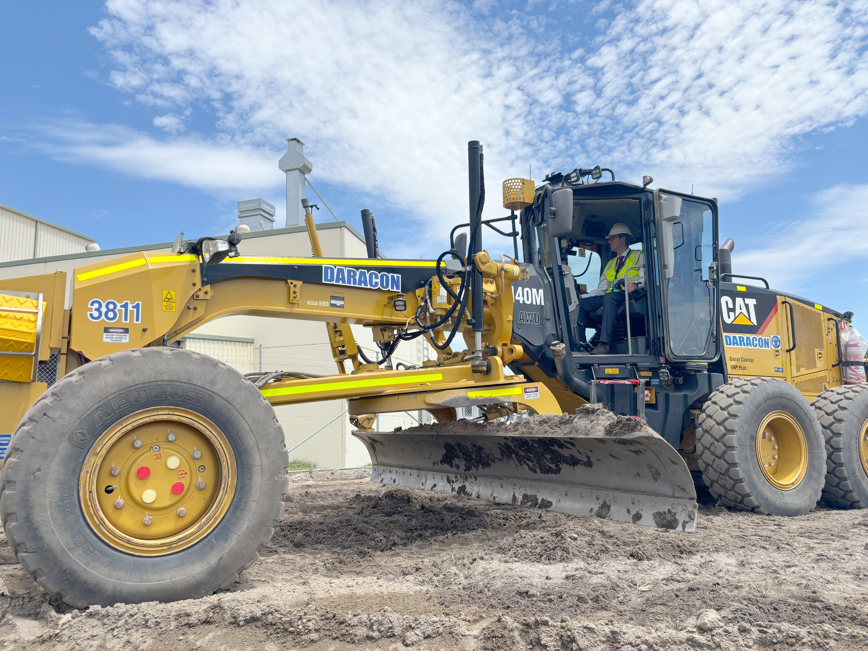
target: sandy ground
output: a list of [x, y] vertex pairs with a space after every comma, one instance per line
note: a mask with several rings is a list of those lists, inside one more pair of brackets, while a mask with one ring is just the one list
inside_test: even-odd
[[273, 539], [260, 558], [230, 589], [202, 599], [166, 604], [156, 603], [73, 610], [45, 595], [18, 565], [2, 537], [0, 541], [0, 648], [31, 649], [388, 649], [637, 649], [868, 649], [868, 512], [819, 509], [805, 517], [786, 519], [725, 511], [704, 499], [696, 532], [688, 535], [370, 484], [356, 472], [310, 478], [307, 474], [292, 477], [283, 515]]

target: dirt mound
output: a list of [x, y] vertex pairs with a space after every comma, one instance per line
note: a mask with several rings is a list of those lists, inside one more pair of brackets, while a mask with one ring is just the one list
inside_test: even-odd
[[654, 434], [645, 421], [637, 418], [616, 415], [599, 404], [588, 405], [578, 408], [576, 415], [541, 415], [519, 420], [509, 424], [493, 423], [478, 423], [464, 420], [437, 424], [426, 424], [405, 430], [409, 433], [431, 433], [470, 434], [475, 435], [496, 434], [502, 436], [545, 437], [559, 437], [622, 438], [639, 433]]
[[478, 508], [458, 503], [443, 496], [423, 494], [399, 489], [387, 489], [376, 495], [357, 493], [339, 506], [321, 510], [315, 506], [322, 496], [314, 496], [309, 490], [298, 496], [290, 496], [288, 515], [277, 524], [271, 548], [289, 546], [299, 549], [351, 550], [353, 554], [363, 556], [372, 552], [380, 552], [444, 536], [447, 531], [452, 535], [466, 533], [486, 527], [485, 518]]

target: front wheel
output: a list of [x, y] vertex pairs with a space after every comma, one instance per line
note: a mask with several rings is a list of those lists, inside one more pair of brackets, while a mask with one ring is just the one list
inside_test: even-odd
[[710, 492], [725, 505], [733, 508], [775, 515], [794, 516], [810, 512], [816, 505], [823, 487], [825, 471], [825, 455], [823, 439], [819, 424], [807, 399], [793, 386], [773, 378], [736, 378], [714, 391], [706, 402], [696, 422], [697, 444], [697, 462], [704, 481]]
[[81, 367], [53, 386], [29, 411], [16, 431], [0, 477], [0, 511], [9, 541], [20, 562], [44, 588], [74, 606], [122, 602], [167, 601], [199, 597], [228, 584], [256, 559], [259, 550], [269, 539], [281, 507], [287, 461], [283, 434], [272, 409], [255, 387], [232, 368], [199, 354], [171, 348], [150, 348], [116, 353]]

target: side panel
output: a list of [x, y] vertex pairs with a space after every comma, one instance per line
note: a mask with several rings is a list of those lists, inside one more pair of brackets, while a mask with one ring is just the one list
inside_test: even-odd
[[756, 376], [773, 377], [790, 380], [784, 343], [790, 340], [779, 297], [768, 293], [751, 292], [749, 287], [739, 287], [734, 291], [722, 288], [720, 302], [725, 358], [729, 375], [739, 377]]
[[80, 352], [90, 360], [126, 349], [146, 346], [159, 339], [181, 318], [185, 318], [191, 295], [200, 288], [199, 265], [195, 255], [168, 255], [161, 253], [143, 252], [75, 269], [70, 336], [70, 348]]
[[837, 344], [837, 319], [819, 306], [806, 303], [800, 300], [747, 286], [732, 286], [722, 289], [720, 302], [725, 361], [730, 377], [775, 377], [793, 384], [811, 401], [824, 390], [841, 384]]

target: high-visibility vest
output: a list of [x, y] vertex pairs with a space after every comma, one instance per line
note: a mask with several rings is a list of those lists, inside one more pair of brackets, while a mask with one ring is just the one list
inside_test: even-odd
[[608, 292], [614, 291], [616, 279], [625, 278], [628, 268], [630, 271], [626, 278], [625, 282], [629, 282], [638, 281], [640, 277], [639, 269], [630, 269], [632, 267], [636, 265], [643, 251], [630, 249], [621, 268], [616, 275], [615, 271], [617, 267], [618, 257], [614, 257], [608, 262], [604, 272], [606, 278], [610, 285]]

